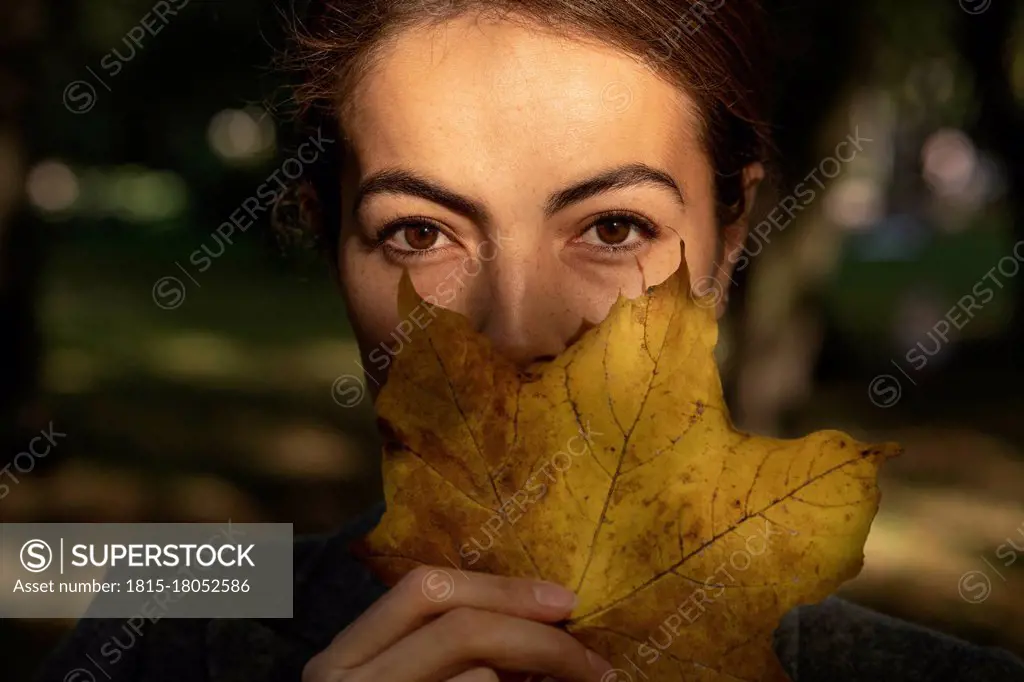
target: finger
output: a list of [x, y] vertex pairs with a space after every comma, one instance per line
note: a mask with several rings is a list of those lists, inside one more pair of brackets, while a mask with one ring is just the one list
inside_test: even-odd
[[487, 668], [474, 668], [452, 678], [447, 682], [499, 682], [499, 676], [493, 669]]
[[460, 607], [445, 614], [401, 640], [361, 668], [367, 679], [398, 680], [405, 682], [440, 682], [473, 668], [482, 662], [495, 669], [549, 675], [565, 682], [599, 682], [612, 667], [564, 631], [546, 624], [494, 612]]
[[518, 672], [498, 671], [499, 682], [559, 682], [551, 677], [546, 675]]
[[337, 636], [325, 653], [336, 667], [352, 668], [363, 664], [439, 614], [461, 607], [472, 607], [545, 622], [556, 622], [568, 616], [575, 604], [575, 595], [565, 588], [551, 583], [471, 572], [450, 571], [431, 567], [419, 567], [412, 571], [364, 613], [359, 619]]

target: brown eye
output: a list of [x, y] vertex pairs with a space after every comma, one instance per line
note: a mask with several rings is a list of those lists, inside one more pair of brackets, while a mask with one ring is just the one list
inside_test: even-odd
[[615, 251], [634, 250], [657, 238], [659, 233], [650, 221], [638, 215], [622, 213], [599, 216], [591, 222], [588, 229], [578, 238], [579, 242], [589, 247], [607, 251]]
[[634, 224], [625, 220], [617, 218], [610, 218], [597, 223], [594, 227], [596, 234], [603, 244], [614, 245], [621, 244], [627, 240], [631, 234], [634, 228]]
[[424, 225], [420, 225], [403, 228], [401, 234], [409, 248], [416, 250], [425, 250], [434, 246], [438, 240], [439, 232], [435, 227]]
[[438, 255], [444, 252], [445, 248], [453, 244], [452, 239], [447, 236], [442, 228], [424, 220], [408, 220], [398, 224], [394, 224], [384, 230], [379, 238], [386, 252], [393, 257], [421, 257]]

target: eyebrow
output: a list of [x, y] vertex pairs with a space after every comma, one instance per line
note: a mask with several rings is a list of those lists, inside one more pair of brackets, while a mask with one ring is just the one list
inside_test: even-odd
[[[353, 216], [357, 213], [364, 200], [375, 194], [400, 194], [418, 197], [445, 207], [483, 225], [491, 224], [491, 216], [483, 204], [471, 198], [463, 196], [434, 181], [407, 170], [394, 168], [380, 171], [370, 176], [361, 183], [357, 191], [353, 207]], [[668, 173], [642, 163], [631, 163], [609, 169], [550, 195], [545, 205], [545, 217], [549, 217], [572, 205], [601, 194], [620, 189], [647, 185], [661, 187], [670, 191], [681, 207], [687, 206], [683, 191]]]

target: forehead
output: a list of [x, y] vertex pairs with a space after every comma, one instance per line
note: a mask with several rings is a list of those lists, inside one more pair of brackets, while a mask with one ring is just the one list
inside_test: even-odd
[[551, 181], [570, 181], [583, 172], [638, 160], [660, 165], [671, 172], [697, 176], [683, 181], [704, 185], [710, 171], [700, 141], [700, 127], [696, 104], [680, 89], [662, 79], [635, 59], [611, 47], [512, 22], [463, 17], [438, 26], [409, 29], [389, 45], [353, 94], [355, 104], [343, 123], [363, 172], [399, 165], [459, 177], [496, 178], [544, 178]]

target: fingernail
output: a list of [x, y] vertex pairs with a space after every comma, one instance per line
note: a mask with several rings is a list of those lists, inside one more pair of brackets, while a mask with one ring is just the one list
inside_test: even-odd
[[586, 654], [589, 662], [594, 670], [603, 677], [607, 673], [612, 670], [612, 666], [597, 654], [591, 650], [587, 649]]
[[574, 607], [576, 603], [576, 595], [571, 591], [561, 586], [554, 583], [544, 582], [537, 582], [534, 586], [535, 597], [538, 603], [545, 606], [563, 608], [567, 608]]

